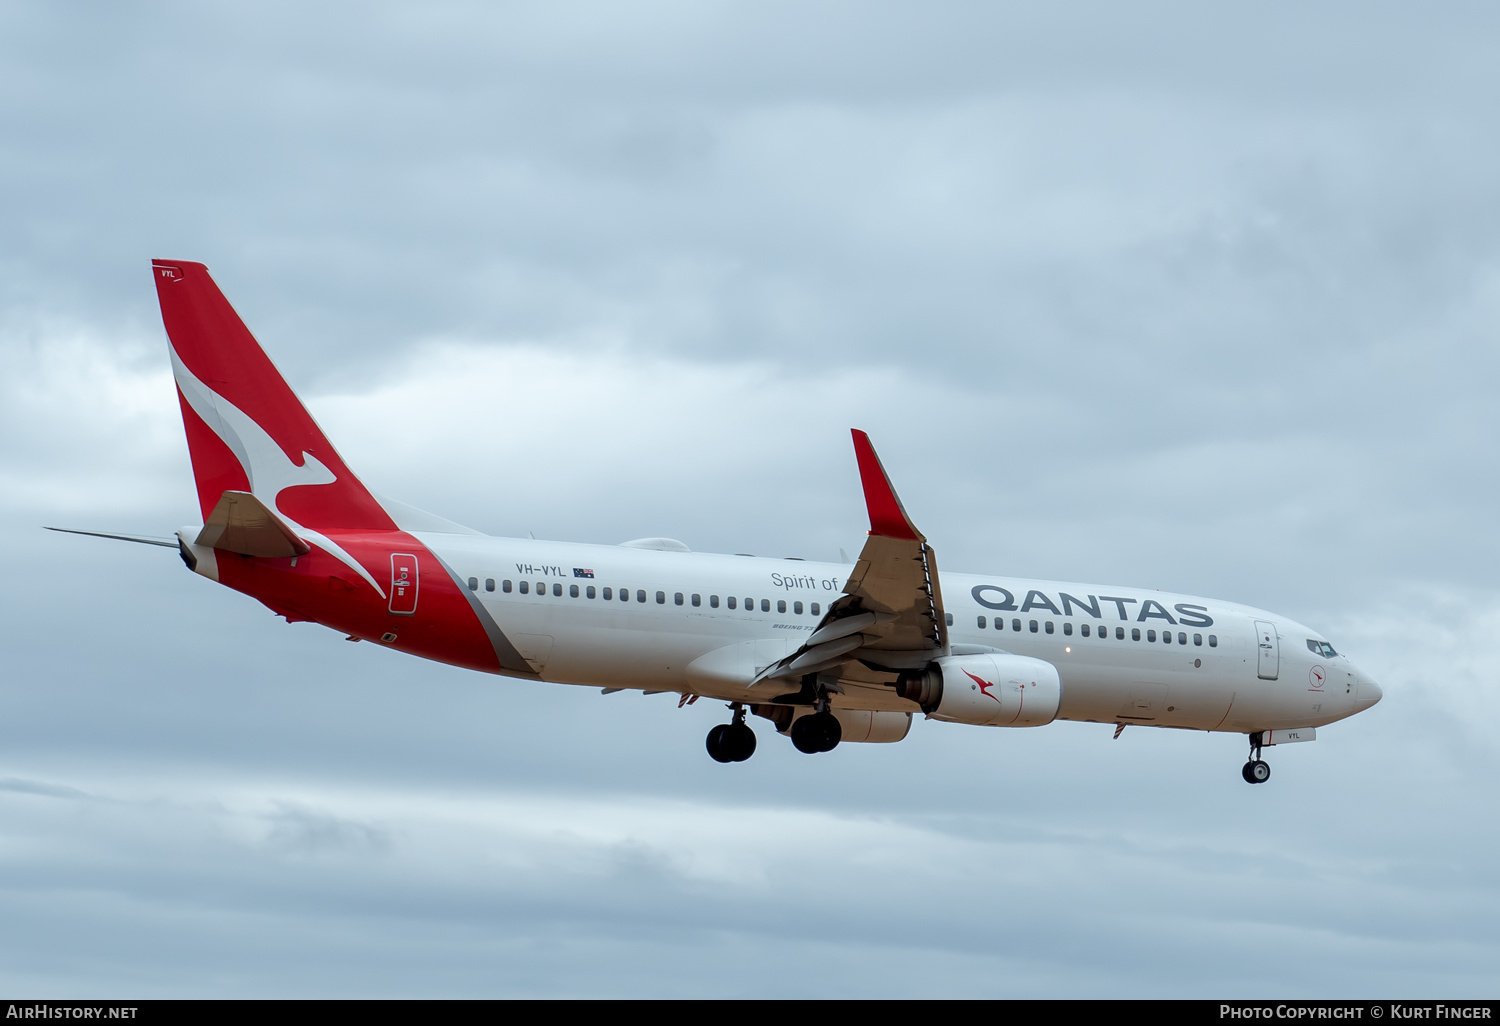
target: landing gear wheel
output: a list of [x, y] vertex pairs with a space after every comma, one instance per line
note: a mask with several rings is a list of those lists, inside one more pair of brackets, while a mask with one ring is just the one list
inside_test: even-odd
[[813, 718], [821, 721], [820, 725], [823, 741], [819, 751], [826, 752], [831, 751], [841, 742], [842, 732], [840, 721], [830, 712], [817, 713]]
[[817, 716], [803, 716], [794, 720], [790, 729], [790, 736], [795, 749], [806, 754], [814, 754], [822, 751], [822, 733], [815, 721]]
[[800, 717], [793, 722], [790, 733], [794, 745], [799, 751], [809, 754], [831, 751], [840, 743], [842, 731], [838, 719], [829, 712], [820, 712]]
[[756, 750], [757, 741], [754, 731], [745, 723], [736, 723], [727, 726], [721, 742], [721, 749], [728, 757], [728, 761], [741, 762], [748, 760]]
[[1252, 784], [1258, 784], [1266, 782], [1270, 776], [1270, 766], [1260, 758], [1263, 734], [1259, 731], [1248, 735], [1250, 747], [1250, 759], [1242, 769], [1242, 776], [1245, 781]]
[[706, 740], [706, 748], [709, 754], [716, 762], [723, 763], [735, 761], [732, 751], [726, 743], [727, 736], [731, 730], [731, 724], [718, 724], [708, 732]]
[[721, 763], [740, 762], [749, 759], [756, 749], [757, 743], [755, 733], [746, 723], [744, 706], [739, 703], [732, 703], [729, 707], [733, 712], [732, 723], [717, 725], [710, 730], [706, 739], [706, 749], [714, 760]]

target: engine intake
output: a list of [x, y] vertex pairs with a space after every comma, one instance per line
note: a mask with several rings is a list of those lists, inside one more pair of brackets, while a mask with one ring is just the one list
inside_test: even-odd
[[932, 719], [980, 725], [1024, 727], [1045, 725], [1055, 719], [1060, 706], [1061, 682], [1056, 666], [1042, 660], [1005, 653], [941, 657], [922, 670], [903, 673], [896, 686], [899, 696], [917, 703]]

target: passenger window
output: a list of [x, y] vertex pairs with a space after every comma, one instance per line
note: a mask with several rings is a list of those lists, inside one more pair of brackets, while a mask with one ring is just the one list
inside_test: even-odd
[[770, 612], [770, 601], [767, 599], [761, 599], [761, 612]]
[[820, 604], [815, 602], [810, 605], [810, 609], [811, 615], [818, 616], [820, 615]]
[[613, 592], [611, 587], [603, 587], [601, 594], [603, 600], [613, 600]]
[[1020, 619], [1012, 619], [1012, 630], [1019, 633], [1022, 629], [1022, 623]]
[[570, 586], [569, 591], [570, 597], [575, 598], [580, 597], [580, 590], [578, 585], [574, 584]]
[[471, 591], [477, 591], [479, 586], [478, 579], [474, 577], [470, 577], [468, 580], [468, 586]]
[[1085, 623], [1080, 626], [1080, 632], [1083, 637], [1089, 637], [1091, 632], [1091, 628], [1089, 624]]
[[1180, 645], [1187, 645], [1187, 637], [1185, 632], [1179, 632], [1177, 636], [1177, 643]]
[[1218, 641], [1216, 635], [1210, 634], [1208, 637], [1209, 647], [1217, 647]]
[[[562, 586], [559, 582], [552, 585], [552, 593], [554, 597], [562, 597]], [[576, 596], [576, 589], [573, 594]]]
[[746, 597], [744, 601], [744, 607], [746, 611], [754, 611], [754, 602], [753, 598]]
[[787, 605], [785, 600], [778, 600], [777, 605], [777, 611], [784, 614], [787, 610]]
[[709, 604], [711, 608], [719, 608], [719, 596], [714, 594], [710, 596]]
[[1045, 633], [1049, 634], [1049, 635], [1054, 633], [1054, 623], [1051, 621], [1047, 621], [1044, 626], [1045, 628]]
[[701, 607], [701, 595], [695, 592], [691, 597], [691, 603], [693, 607]]
[[543, 597], [546, 593], [546, 582], [537, 582], [535, 588], [536, 594]]
[[508, 594], [512, 592], [512, 581], [508, 579], [502, 581], [502, 591]]
[[1170, 644], [1172, 641], [1172, 632], [1168, 631], [1162, 631], [1162, 639], [1163, 643]]
[[1031, 633], [1037, 633], [1039, 630], [1039, 624], [1037, 620], [1029, 620], [1029, 629]]
[[1203, 643], [1203, 636], [1199, 633], [1194, 633], [1193, 638], [1193, 645], [1201, 647]]
[[495, 592], [495, 581], [492, 577], [485, 580], [485, 590], [488, 592]]
[[1137, 641], [1141, 640], [1141, 632], [1139, 628], [1132, 628], [1131, 632], [1132, 640]]
[[638, 589], [636, 592], [636, 600], [640, 603], [647, 603], [647, 595], [646, 591]]
[[528, 594], [529, 588], [529, 582], [523, 580], [519, 584], [519, 590], [520, 594]]
[[684, 603], [684, 595], [680, 592], [676, 592], [674, 595], [674, 604], [681, 607]]
[[[1156, 631], [1153, 629], [1147, 631], [1147, 640], [1150, 642], [1156, 642]], [[1136, 636], [1137, 640], [1139, 639], [1138, 633]]]
[[1065, 622], [1063, 626], [1063, 634], [1070, 637], [1073, 633], [1073, 625], [1069, 622]]
[[596, 598], [596, 590], [594, 586], [587, 586], [585, 592], [587, 598], [592, 600]]
[[727, 600], [727, 608], [732, 610], [737, 608], [737, 599], [733, 596], [729, 596]]
[[793, 605], [793, 610], [795, 615], [802, 615], [804, 611], [804, 604], [800, 601], [795, 601]]
[[977, 624], [978, 628], [983, 629], [987, 627], [987, 618], [983, 615], [979, 615], [977, 618]]
[[1125, 636], [1124, 629], [1123, 627], [1116, 627], [1115, 632], [1115, 636], [1117, 640], [1124, 640]]

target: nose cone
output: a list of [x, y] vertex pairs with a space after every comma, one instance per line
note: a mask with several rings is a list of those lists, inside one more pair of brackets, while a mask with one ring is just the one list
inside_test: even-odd
[[1362, 710], [1370, 707], [1379, 702], [1383, 696], [1383, 692], [1379, 685], [1372, 681], [1366, 680], [1360, 680], [1356, 688], [1355, 699], [1357, 710]]

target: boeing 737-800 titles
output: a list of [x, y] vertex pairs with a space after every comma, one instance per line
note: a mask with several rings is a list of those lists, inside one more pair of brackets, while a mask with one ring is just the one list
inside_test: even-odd
[[670, 538], [592, 545], [492, 537], [373, 494], [352, 474], [200, 263], [162, 260], [152, 263], [203, 521], [178, 531], [175, 540], [105, 535], [175, 547], [191, 571], [257, 599], [290, 622], [311, 621], [393, 650], [509, 677], [595, 687], [679, 693], [683, 704], [704, 697], [728, 702], [733, 719], [710, 730], [707, 751], [719, 763], [747, 760], [757, 745], [746, 712], [767, 720], [802, 753], [827, 752], [842, 742], [900, 742], [918, 712], [933, 720], [997, 727], [1036, 727], [1060, 719], [1166, 727], [1248, 734], [1251, 752], [1242, 776], [1254, 784], [1269, 778], [1261, 747], [1316, 738], [1316, 729], [1379, 702], [1381, 688], [1316, 632], [1280, 615], [1228, 602], [1149, 590], [938, 572], [933, 550], [908, 516], [865, 433], [852, 435], [871, 525], [854, 565], [694, 553]]

